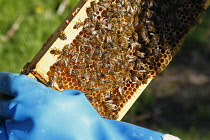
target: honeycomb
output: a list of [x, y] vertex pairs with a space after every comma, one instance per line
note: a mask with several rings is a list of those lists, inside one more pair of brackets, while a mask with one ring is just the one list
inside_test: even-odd
[[[87, 17], [82, 21], [77, 21], [73, 27], [75, 30], [81, 29], [75, 38], [70, 42], [61, 47], [63, 49], [51, 48], [49, 50], [50, 54], [58, 59], [51, 65], [47, 73], [48, 79], [44, 83], [53, 88], [58, 90], [75, 89], [84, 92], [89, 101], [102, 117], [115, 120], [119, 118], [119, 113], [126, 104], [138, 91], [144, 85], [145, 85], [166, 67], [180, 48], [184, 38], [191, 28], [199, 24], [203, 13], [206, 0], [122, 0], [101, 0], [90, 2], [90, 6], [86, 8]], [[68, 38], [63, 31], [59, 31], [59, 37], [62, 41]]]

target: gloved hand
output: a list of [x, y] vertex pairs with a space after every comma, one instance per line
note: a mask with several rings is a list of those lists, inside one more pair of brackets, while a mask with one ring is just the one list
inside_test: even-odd
[[118, 121], [103, 119], [96, 111], [89, 102], [82, 92], [75, 90], [67, 90], [60, 92], [45, 86], [34, 79], [29, 78], [28, 76], [11, 73], [0, 73], [0, 93], [13, 97], [12, 99], [8, 100], [0, 101], [0, 140], [18, 140], [16, 139], [24, 140], [126, 140], [132, 140], [136, 139], [141, 140], [146, 140], [150, 139], [157, 140], [162, 140], [163, 134], [158, 132], [136, 126]]

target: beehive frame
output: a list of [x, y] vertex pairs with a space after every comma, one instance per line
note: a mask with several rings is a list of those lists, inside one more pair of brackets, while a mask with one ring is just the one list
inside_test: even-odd
[[204, 11], [209, 4], [209, 1], [203, 0], [192, 1], [190, 0], [177, 1], [153, 0], [100, 0], [88, 1], [80, 1], [75, 8], [73, 13], [68, 16], [55, 32], [45, 43], [38, 54], [34, 58], [31, 62], [27, 63], [22, 72], [32, 77], [37, 77], [41, 81], [48, 86], [58, 90], [75, 89], [84, 92], [87, 98], [99, 113], [103, 117], [116, 120], [121, 120], [131, 106], [154, 77], [166, 67], [182, 45], [185, 35], [193, 27], [199, 24]]

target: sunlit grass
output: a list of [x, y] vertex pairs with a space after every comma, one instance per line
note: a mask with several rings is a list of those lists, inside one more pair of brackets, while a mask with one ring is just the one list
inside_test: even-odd
[[[71, 10], [71, 7], [76, 4], [77, 1], [71, 1], [70, 6], [67, 7], [65, 11], [61, 16], [57, 14], [56, 10], [60, 2], [58, 1], [53, 1], [49, 0], [43, 1], [39, 0], [33, 1], [21, 0], [23, 1], [0, 1], [0, 24], [1, 22], [0, 31], [0, 71], [4, 71], [15, 72], [20, 73], [24, 65], [33, 58], [38, 51], [39, 51], [43, 44], [47, 39], [58, 27]], [[15, 33], [8, 41], [4, 42], [2, 40], [7, 33], [7, 32], [12, 26], [16, 20], [16, 19], [21, 16], [23, 17], [23, 21], [20, 23], [19, 28]]]

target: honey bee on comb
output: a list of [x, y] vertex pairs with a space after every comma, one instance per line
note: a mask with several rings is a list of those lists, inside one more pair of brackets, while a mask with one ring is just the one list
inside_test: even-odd
[[49, 52], [54, 55], [58, 55], [62, 52], [61, 51], [57, 49], [53, 49]]
[[[46, 54], [41, 57], [35, 57], [29, 65], [23, 71], [24, 74], [31, 74], [38, 78], [47, 85], [57, 90], [74, 89], [84, 92], [89, 101], [102, 117], [119, 120], [122, 118], [151, 80], [167, 66], [182, 45], [184, 37], [191, 28], [200, 23], [201, 17], [207, 6], [207, 0], [201, 0], [197, 1], [187, 0], [134, 0], [127, 1], [123, 0], [103, 0], [91, 1], [87, 0], [84, 2], [80, 2], [77, 7], [76, 14], [68, 16], [58, 29], [58, 35], [61, 40], [55, 40], [47, 44], [52, 44], [46, 50]], [[57, 60], [51, 62], [47, 54], [51, 56], [57, 56]], [[72, 33], [69, 36], [65, 35], [64, 30]], [[69, 43], [65, 44], [61, 41], [68, 39]], [[59, 49], [53, 49], [57, 44], [60, 44]], [[45, 63], [48, 58], [49, 63]], [[39, 59], [38, 63], [35, 59]]]
[[72, 28], [77, 29], [83, 25], [84, 25], [84, 23], [80, 21], [81, 22], [77, 22], [74, 26], [74, 27]]
[[59, 31], [59, 38], [62, 40], [66, 40], [67, 38], [67, 37], [64, 31], [60, 30]]

